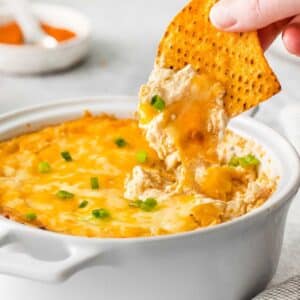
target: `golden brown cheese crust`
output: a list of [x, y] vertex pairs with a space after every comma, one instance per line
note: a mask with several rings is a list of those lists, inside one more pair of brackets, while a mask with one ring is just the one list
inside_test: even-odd
[[[241, 201], [237, 205], [234, 199], [216, 200], [203, 195], [185, 194], [174, 195], [163, 201], [158, 201], [158, 205], [150, 212], [131, 206], [129, 201], [124, 198], [124, 183], [134, 167], [139, 164], [145, 168], [161, 170], [165, 168], [154, 151], [149, 147], [141, 132], [135, 120], [122, 120], [106, 115], [94, 117], [89, 114], [80, 119], [44, 129], [40, 131], [18, 137], [0, 144], [0, 210], [3, 215], [20, 222], [57, 232], [90, 237], [132, 237], [168, 234], [194, 230], [200, 227], [214, 225], [242, 214], [263, 203], [270, 195], [275, 187], [266, 190], [250, 203]], [[103, 219], [95, 217], [92, 212], [96, 209], [107, 209], [111, 216]], [[74, 195], [71, 199], [62, 199], [56, 196], [59, 190], [66, 190]], [[52, 169], [47, 173], [40, 173], [38, 168], [41, 162], [48, 162]], [[143, 163], [137, 163], [136, 154], [141, 150], [147, 153], [147, 160]], [[99, 189], [95, 190], [91, 188], [90, 177], [97, 177], [99, 181]], [[60, 154], [64, 151], [68, 151], [74, 159], [70, 162], [65, 161]], [[126, 142], [125, 147], [118, 147], [114, 141], [121, 136]], [[83, 208], [78, 207], [84, 200], [88, 204]], [[27, 217], [34, 214], [35, 218]]]

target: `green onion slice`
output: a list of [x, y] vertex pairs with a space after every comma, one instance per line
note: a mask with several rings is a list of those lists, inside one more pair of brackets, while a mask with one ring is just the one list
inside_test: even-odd
[[236, 167], [239, 166], [240, 162], [239, 161], [239, 157], [235, 156], [233, 156], [230, 160], [228, 164], [228, 165], [232, 167]]
[[246, 167], [253, 166], [257, 166], [260, 164], [260, 160], [257, 158], [252, 154], [248, 154], [248, 155], [240, 157], [234, 156], [233, 156], [229, 162], [229, 166], [235, 167], [240, 166], [244, 168]]
[[86, 200], [85, 200], [81, 202], [80, 203], [78, 206], [78, 208], [84, 208], [88, 205], [88, 201]]
[[68, 151], [64, 151], [60, 153], [62, 154], [61, 155], [64, 160], [68, 162], [72, 161], [73, 160], [72, 157]]
[[141, 200], [136, 200], [134, 201], [130, 201], [129, 204], [130, 207], [140, 208], [143, 201]]
[[157, 205], [157, 200], [153, 198], [147, 198], [147, 199], [143, 201], [141, 205], [141, 209], [148, 212], [148, 211], [152, 211]]
[[98, 190], [99, 188], [99, 182], [98, 177], [91, 177], [90, 180], [90, 184], [92, 189], [94, 190]]
[[41, 162], [38, 165], [38, 171], [43, 174], [48, 173], [51, 171], [51, 167], [49, 163], [45, 161]]
[[99, 208], [101, 209], [94, 209], [92, 212], [93, 217], [97, 218], [98, 219], [105, 219], [110, 217], [110, 213], [107, 209], [103, 208]]
[[127, 142], [121, 137], [117, 138], [116, 137], [115, 141], [114, 141], [116, 145], [120, 148], [122, 148], [126, 146], [127, 144]]
[[160, 112], [164, 110], [166, 105], [164, 100], [158, 95], [154, 95], [151, 100], [151, 104], [156, 110], [160, 111]]
[[145, 201], [139, 200], [131, 201], [129, 204], [130, 207], [134, 207], [139, 208], [144, 211], [149, 212], [154, 210], [158, 204], [156, 199], [154, 198], [148, 198], [144, 200]]
[[148, 155], [146, 151], [140, 150], [142, 151], [138, 151], [136, 154], [136, 159], [138, 163], [145, 163], [147, 161], [148, 157]]
[[36, 220], [37, 216], [36, 213], [30, 212], [31, 213], [27, 213], [25, 216], [25, 217], [28, 221], [32, 221]]
[[64, 200], [69, 199], [70, 199], [74, 198], [74, 194], [64, 190], [61, 190], [57, 192], [56, 195], [59, 198]]

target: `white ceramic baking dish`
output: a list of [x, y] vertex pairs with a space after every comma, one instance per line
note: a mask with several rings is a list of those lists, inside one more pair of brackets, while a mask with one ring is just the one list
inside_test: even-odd
[[[146, 238], [112, 239], [93, 239], [69, 236], [46, 231], [19, 224], [1, 217], [0, 222], [0, 273], [46, 282], [61, 282], [79, 272], [58, 289], [65, 292], [57, 294], [57, 288], [49, 288], [44, 284], [42, 290], [46, 292], [44, 300], [63, 295], [65, 299], [87, 299], [98, 295], [101, 299], [116, 300], [178, 300], [193, 299], [216, 300], [237, 300], [248, 299], [265, 287], [272, 277], [276, 269], [280, 253], [287, 212], [291, 201], [298, 189], [300, 182], [298, 157], [292, 146], [274, 131], [250, 118], [240, 117], [231, 122], [230, 127], [243, 136], [253, 138], [263, 146], [273, 161], [272, 167], [281, 177], [277, 191], [263, 206], [233, 221], [212, 227], [176, 235]], [[103, 97], [96, 99], [81, 99], [32, 108], [0, 116], [0, 135], [2, 140], [52, 124], [79, 117], [86, 110], [96, 113], [113, 113], [121, 117], [131, 116], [136, 104], [135, 98], [127, 97]], [[80, 271], [89, 267], [93, 267], [88, 270]]]

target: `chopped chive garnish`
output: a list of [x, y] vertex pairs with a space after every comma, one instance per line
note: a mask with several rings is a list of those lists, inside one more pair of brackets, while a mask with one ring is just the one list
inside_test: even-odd
[[250, 154], [246, 156], [245, 156], [240, 159], [240, 163], [242, 167], [250, 166], [250, 165], [254, 166], [258, 166], [260, 163], [259, 159], [257, 159], [254, 155]]
[[140, 208], [143, 201], [141, 200], [136, 200], [134, 201], [130, 201], [129, 204], [130, 207]]
[[27, 213], [25, 216], [25, 217], [28, 221], [32, 221], [36, 220], [37, 216], [35, 213], [31, 212], [32, 213]]
[[97, 218], [98, 219], [102, 219], [109, 218], [110, 216], [110, 212], [106, 209], [102, 208], [100, 209], [94, 209], [92, 212], [93, 217]]
[[91, 177], [90, 180], [90, 184], [92, 189], [95, 190], [99, 189], [99, 182], [98, 177]]
[[258, 159], [252, 154], [248, 154], [248, 155], [241, 157], [233, 156], [229, 162], [229, 166], [235, 167], [240, 166], [246, 168], [244, 167], [253, 166], [258, 166], [260, 163], [259, 159]]
[[74, 198], [74, 194], [64, 190], [61, 190], [57, 192], [56, 195], [58, 198], [63, 199], [70, 199]]
[[38, 170], [39, 172], [44, 174], [45, 173], [49, 173], [51, 171], [51, 167], [49, 163], [44, 161], [45, 162], [40, 162], [38, 165]]
[[158, 204], [156, 199], [152, 198], [148, 198], [143, 201], [141, 200], [130, 201], [129, 206], [139, 208], [143, 210], [144, 211], [149, 212], [154, 210], [154, 209], [157, 205]]
[[120, 138], [116, 138], [114, 142], [115, 142], [115, 143], [119, 148], [123, 148], [124, 147], [128, 144], [127, 143], [124, 138], [118, 137]]
[[154, 95], [151, 100], [151, 104], [155, 109], [159, 111], [163, 111], [165, 108], [165, 101], [158, 95]]
[[82, 201], [78, 206], [78, 208], [84, 208], [88, 205], [88, 201], [86, 200]]
[[136, 159], [138, 163], [145, 163], [147, 161], [148, 155], [146, 151], [138, 151], [136, 154]]
[[72, 161], [73, 160], [72, 157], [68, 151], [64, 151], [60, 153], [62, 154], [61, 155], [64, 160], [68, 162]]
[[142, 210], [147, 211], [152, 211], [157, 205], [157, 200], [153, 198], [148, 198], [142, 202], [141, 206], [140, 206]]
[[234, 167], [235, 167], [239, 166], [240, 162], [239, 164], [239, 157], [235, 156], [233, 156], [230, 160], [228, 164], [229, 166]]

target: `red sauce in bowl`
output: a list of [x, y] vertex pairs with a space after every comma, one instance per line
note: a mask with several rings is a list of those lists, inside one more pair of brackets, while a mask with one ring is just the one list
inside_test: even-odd
[[[0, 26], [0, 43], [16, 45], [23, 45], [24, 43], [24, 39], [20, 28], [16, 22], [11, 22], [4, 25]], [[58, 42], [62, 42], [67, 41], [74, 38], [76, 35], [75, 33], [67, 29], [51, 26], [47, 24], [43, 23], [42, 22], [41, 26], [44, 31], [49, 35], [56, 39]]]

